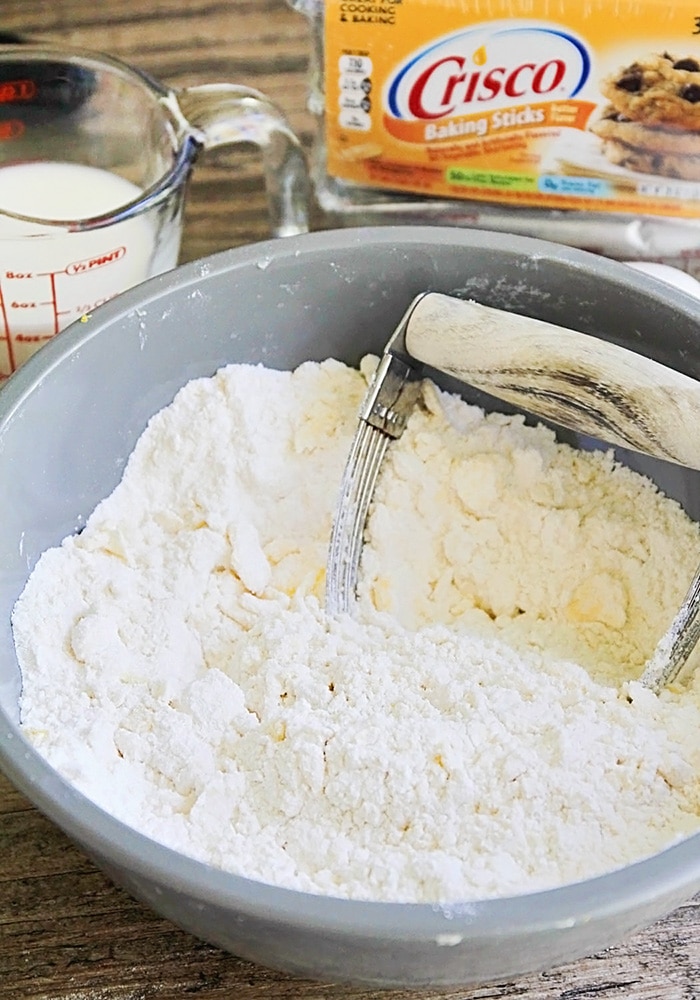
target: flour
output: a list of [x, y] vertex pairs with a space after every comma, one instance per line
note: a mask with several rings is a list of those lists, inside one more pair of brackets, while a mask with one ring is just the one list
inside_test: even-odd
[[322, 608], [325, 558], [338, 486], [366, 384], [362, 374], [330, 360], [288, 373], [237, 365], [190, 384], [148, 425], [116, 490], [93, 513], [83, 531], [43, 555], [14, 610], [13, 629], [23, 675], [22, 722], [25, 732], [53, 766], [102, 807], [154, 839], [225, 870], [278, 885], [341, 897], [409, 901], [465, 900], [531, 891], [594, 876], [655, 852], [700, 828], [700, 680], [656, 697], [635, 681], [682, 599], [700, 555], [699, 529], [650, 483], [601, 453], [585, 454], [557, 443], [549, 430], [471, 407], [428, 386], [404, 436], [388, 450], [370, 518], [357, 615], [329, 620]]

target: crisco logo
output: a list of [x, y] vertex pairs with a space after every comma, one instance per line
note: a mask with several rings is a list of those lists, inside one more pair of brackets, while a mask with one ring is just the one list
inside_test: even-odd
[[590, 58], [584, 44], [567, 30], [549, 26], [513, 26], [513, 22], [497, 22], [492, 24], [450, 35], [413, 54], [397, 70], [389, 80], [385, 92], [385, 103], [390, 114], [397, 119], [428, 120], [508, 106], [521, 102], [571, 98], [582, 89], [590, 73]]

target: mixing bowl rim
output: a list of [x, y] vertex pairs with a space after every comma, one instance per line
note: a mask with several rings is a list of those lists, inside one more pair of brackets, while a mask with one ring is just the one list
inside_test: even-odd
[[[566, 928], [630, 911], [661, 894], [689, 898], [700, 890], [700, 832], [654, 855], [597, 877], [533, 892], [493, 898], [432, 903], [383, 902], [314, 894], [266, 883], [218, 869], [156, 841], [113, 816], [75, 788], [45, 761], [0, 707], [0, 767], [34, 805], [84, 848], [87, 854], [129, 873], [131, 877], [146, 879], [209, 904], [256, 915], [265, 910], [295, 926], [312, 927], [325, 933], [346, 932], [354, 927], [357, 933], [370, 937], [389, 928], [404, 938], [427, 939], [446, 933], [459, 933], [472, 940], [520, 930], [532, 933], [554, 927]], [[20, 755], [25, 765], [17, 766]]]
[[629, 291], [651, 298], [700, 320], [700, 300], [684, 289], [671, 285], [659, 278], [598, 254], [541, 239], [486, 230], [472, 230], [446, 226], [387, 225], [326, 230], [244, 244], [181, 265], [148, 279], [105, 302], [47, 341], [0, 388], [0, 421], [11, 403], [2, 403], [3, 395], [18, 402], [56, 365], [116, 321], [139, 313], [175, 288], [182, 289], [225, 273], [252, 266], [273, 271], [277, 261], [311, 252], [318, 254], [385, 244], [398, 251], [404, 246], [431, 248], [431, 244], [442, 243], [463, 249], [466, 241], [471, 249], [492, 250], [510, 257], [526, 257], [531, 261], [548, 261], [586, 272], [606, 282], [629, 286]]

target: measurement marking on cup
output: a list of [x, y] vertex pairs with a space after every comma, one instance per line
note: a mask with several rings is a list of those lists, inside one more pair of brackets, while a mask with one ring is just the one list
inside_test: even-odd
[[0, 312], [2, 316], [3, 330], [2, 340], [6, 343], [9, 371], [6, 375], [0, 371], [0, 379], [9, 376], [16, 368], [14, 352], [14, 347], [10, 333], [8, 318], [6, 312], [5, 301], [0, 283]]
[[56, 275], [52, 273], [50, 276], [50, 283], [52, 300], [54, 329], [53, 330], [54, 334], [58, 333], [60, 329], [57, 306], [56, 281]]
[[79, 275], [114, 262], [122, 258], [126, 253], [126, 247], [122, 246], [118, 246], [104, 254], [76, 261], [68, 264], [65, 269], [66, 275]]
[[37, 93], [37, 86], [34, 80], [27, 78], [20, 78], [13, 80], [4, 82], [0, 87], [0, 103], [11, 103], [19, 101], [28, 101], [35, 97]]
[[34, 335], [21, 333], [16, 335], [15, 340], [17, 343], [34, 344], [39, 344], [52, 339], [53, 334], [38, 334]]
[[[111, 279], [89, 279], [88, 275], [110, 271], [109, 266], [129, 257], [126, 245], [119, 244], [101, 252], [73, 260], [52, 270], [33, 270], [31, 264], [19, 264], [0, 270], [0, 348], [4, 342], [7, 346], [0, 359], [0, 381], [8, 377], [29, 355], [31, 345], [38, 345], [61, 331], [71, 320], [107, 301], [119, 290]], [[85, 287], [78, 282], [84, 278]]]

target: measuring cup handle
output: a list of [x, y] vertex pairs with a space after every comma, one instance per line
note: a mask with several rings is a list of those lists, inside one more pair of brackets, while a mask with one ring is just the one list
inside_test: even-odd
[[261, 148], [271, 229], [274, 236], [286, 236], [307, 232], [309, 227], [310, 186], [307, 165], [300, 143], [279, 109], [261, 93], [251, 88], [229, 84], [221, 83], [194, 86], [179, 90], [175, 95], [182, 115], [205, 149], [244, 142], [252, 143]]

